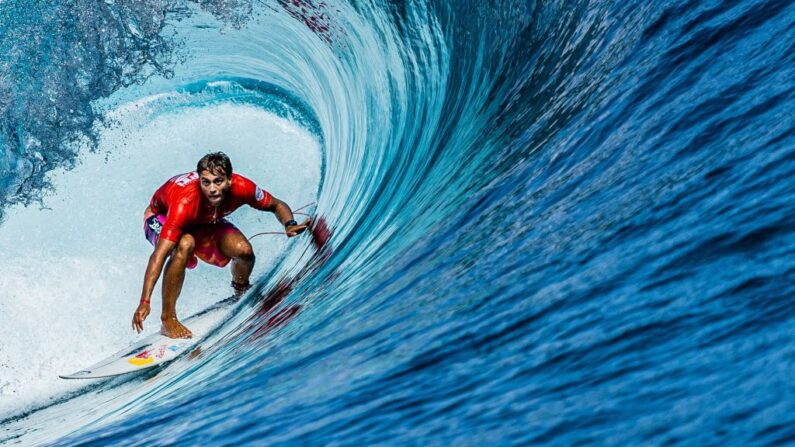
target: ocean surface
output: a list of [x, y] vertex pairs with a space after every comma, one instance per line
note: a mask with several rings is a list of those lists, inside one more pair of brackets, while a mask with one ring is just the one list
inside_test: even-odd
[[[59, 2], [0, 0], [0, 445], [123, 446], [181, 445], [662, 446], [756, 446], [795, 443], [795, 2], [774, 0], [584, 1], [196, 0], [64, 0]], [[142, 336], [130, 328], [151, 248], [143, 237], [142, 216], [152, 192], [169, 177], [192, 170], [199, 157], [217, 149], [230, 155], [234, 168], [315, 221], [311, 232], [293, 239], [271, 234], [254, 238], [256, 287], [245, 296], [244, 305], [194, 351], [165, 367], [115, 379], [68, 381], [57, 378], [90, 365], [159, 329], [159, 286]], [[203, 265], [188, 274], [177, 312], [184, 317], [230, 295], [229, 271]], [[243, 208], [230, 219], [248, 235], [280, 229], [273, 215]]]

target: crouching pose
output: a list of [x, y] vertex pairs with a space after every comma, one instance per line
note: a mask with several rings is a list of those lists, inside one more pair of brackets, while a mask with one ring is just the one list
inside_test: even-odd
[[231, 260], [232, 286], [237, 296], [242, 295], [250, 286], [249, 279], [255, 260], [252, 246], [239, 229], [224, 218], [244, 204], [259, 210], [272, 212], [284, 226], [286, 236], [292, 237], [303, 232], [311, 222], [308, 220], [300, 225], [295, 221], [290, 207], [240, 174], [233, 174], [231, 162], [223, 152], [206, 154], [198, 163], [196, 171], [176, 176], [170, 179], [155, 192], [144, 214], [144, 229], [147, 240], [155, 247], [146, 269], [141, 298], [132, 320], [133, 329], [141, 333], [144, 321], [150, 313], [150, 297], [163, 269], [162, 294], [161, 333], [171, 338], [189, 338], [193, 334], [177, 319], [175, 307], [184, 281], [186, 269], [194, 269], [200, 260], [223, 269]]

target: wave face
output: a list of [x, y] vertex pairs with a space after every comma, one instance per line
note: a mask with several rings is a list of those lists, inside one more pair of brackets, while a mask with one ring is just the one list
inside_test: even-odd
[[[8, 0], [0, 3], [0, 186], [2, 267], [0, 309], [7, 318], [0, 348], [0, 443], [83, 445], [221, 444], [396, 445], [762, 445], [793, 442], [795, 398], [790, 400], [795, 279], [795, 4], [781, 1], [551, 2], [338, 2], [330, 0], [237, 1], [68, 1], [50, 5]], [[296, 206], [317, 202], [307, 210], [319, 220], [313, 240], [259, 239], [257, 285], [245, 307], [190, 356], [150, 375], [84, 384], [53, 379], [125, 345], [149, 249], [140, 234], [140, 213], [154, 188], [171, 175], [188, 170], [208, 146], [229, 151], [238, 169]], [[189, 276], [180, 311], [198, 310], [227, 294], [228, 271], [206, 268]], [[248, 234], [275, 224], [271, 216], [248, 213], [239, 222]]]

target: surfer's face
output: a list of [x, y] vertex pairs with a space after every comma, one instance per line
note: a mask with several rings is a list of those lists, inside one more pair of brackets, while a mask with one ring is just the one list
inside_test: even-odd
[[219, 206], [225, 198], [231, 186], [231, 178], [230, 180], [223, 171], [216, 170], [214, 174], [207, 170], [203, 170], [200, 174], [200, 184], [202, 192], [207, 200], [214, 206]]

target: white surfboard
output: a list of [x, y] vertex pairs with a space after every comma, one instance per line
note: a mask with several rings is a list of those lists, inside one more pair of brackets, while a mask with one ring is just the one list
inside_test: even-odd
[[224, 321], [235, 307], [239, 300], [235, 297], [230, 297], [182, 321], [191, 331], [194, 336], [190, 339], [177, 339], [169, 338], [158, 333], [153, 334], [105, 359], [89, 367], [72, 374], [58, 376], [64, 379], [90, 379], [110, 377], [131, 373], [154, 367], [173, 360], [197, 344]]

